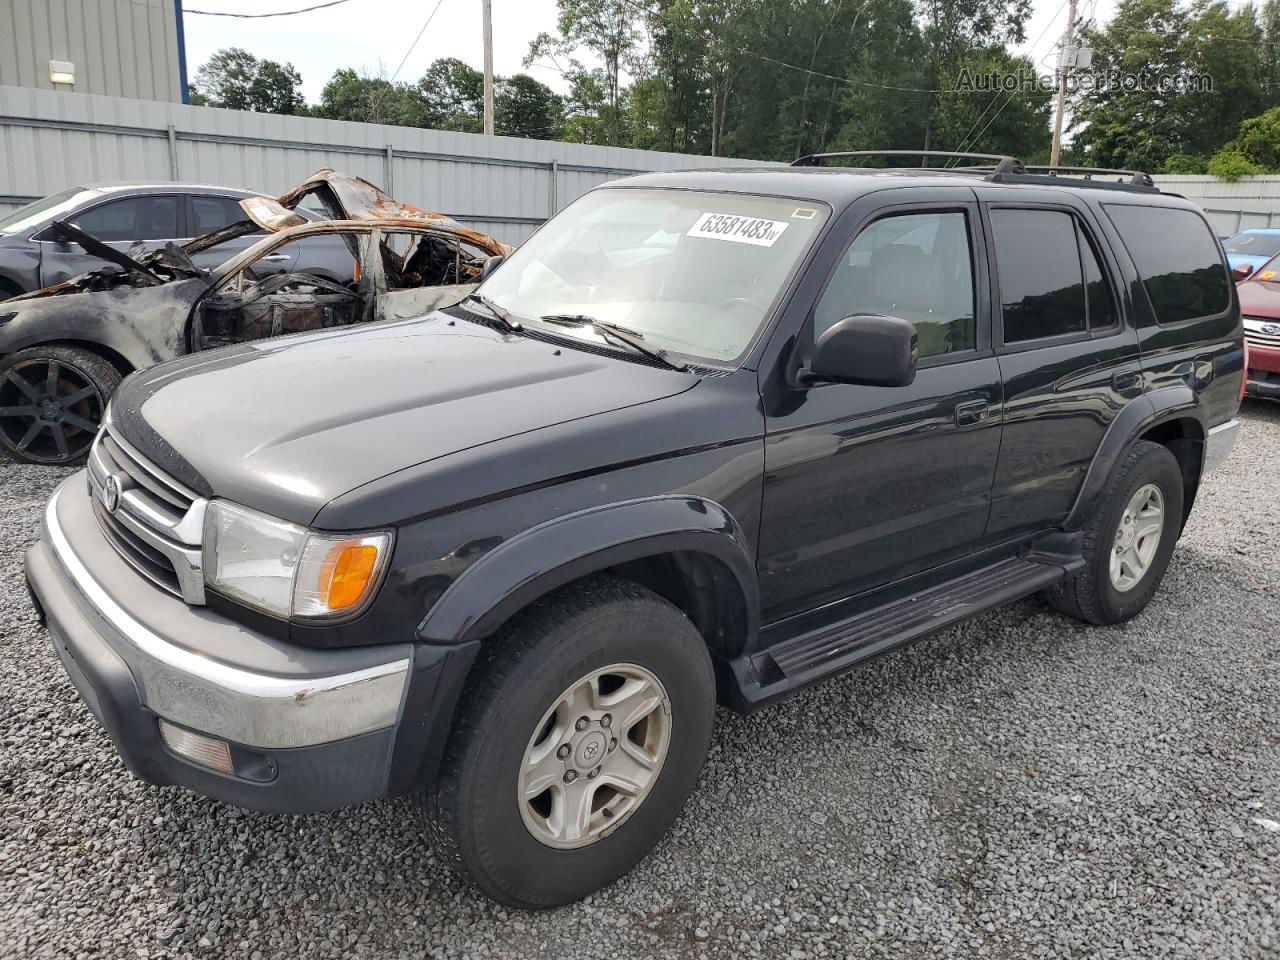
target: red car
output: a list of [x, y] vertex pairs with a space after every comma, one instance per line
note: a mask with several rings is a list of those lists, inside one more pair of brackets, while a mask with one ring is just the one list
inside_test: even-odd
[[1257, 396], [1280, 398], [1280, 255], [1267, 262], [1261, 269], [1237, 283], [1247, 349], [1247, 393]]

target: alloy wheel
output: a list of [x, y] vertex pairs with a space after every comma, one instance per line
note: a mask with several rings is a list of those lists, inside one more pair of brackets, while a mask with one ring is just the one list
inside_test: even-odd
[[1140, 583], [1150, 567], [1160, 543], [1164, 526], [1165, 514], [1164, 498], [1159, 487], [1154, 484], [1146, 484], [1135, 492], [1124, 509], [1115, 537], [1110, 558], [1110, 579], [1116, 590], [1123, 593], [1131, 590]]
[[535, 729], [524, 752], [518, 785], [521, 816], [530, 833], [543, 844], [561, 849], [588, 846], [612, 832], [637, 810], [658, 778], [670, 744], [671, 710], [667, 693], [655, 674], [635, 664], [616, 664], [592, 672], [567, 688], [546, 712]]

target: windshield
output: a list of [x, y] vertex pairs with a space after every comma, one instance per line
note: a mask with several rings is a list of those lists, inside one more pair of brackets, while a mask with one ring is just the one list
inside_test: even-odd
[[[815, 203], [762, 197], [674, 190], [622, 189], [595, 190], [568, 207], [513, 253], [479, 290], [484, 296], [520, 319], [536, 322], [545, 315], [583, 315], [639, 333], [648, 347], [724, 362], [735, 361], [747, 351], [793, 269], [826, 218], [828, 209]], [[555, 327], [561, 333], [599, 339], [590, 328]]]
[[98, 195], [99, 191], [74, 187], [27, 204], [12, 212], [0, 220], [0, 234], [8, 235], [22, 231], [75, 208], [84, 202]]
[[1280, 253], [1280, 235], [1249, 233], [1242, 233], [1233, 237], [1226, 243], [1225, 248], [1228, 253], [1235, 253], [1252, 256], [1270, 257]]

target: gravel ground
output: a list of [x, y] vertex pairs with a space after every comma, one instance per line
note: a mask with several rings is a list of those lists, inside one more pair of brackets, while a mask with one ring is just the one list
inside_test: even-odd
[[407, 800], [374, 804], [330, 815], [289, 818], [240, 812], [174, 788], [155, 789], [131, 779], [75, 693], [29, 609], [19, 564], [58, 471], [0, 466], [0, 955], [7, 957], [726, 957], [1259, 957], [1280, 955], [1280, 605], [1280, 406], [1251, 402], [1233, 459], [1207, 483], [1161, 592], [1143, 616], [1121, 628], [1092, 628], [1064, 619], [1034, 600], [998, 611], [748, 719], [722, 713], [702, 784], [673, 831], [629, 877], [578, 905], [534, 916], [500, 909], [461, 885], [434, 856]]

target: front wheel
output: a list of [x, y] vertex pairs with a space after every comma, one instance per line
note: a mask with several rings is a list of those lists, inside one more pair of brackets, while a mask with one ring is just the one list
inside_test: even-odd
[[632, 868], [665, 833], [695, 785], [709, 745], [714, 705], [714, 680], [705, 641], [681, 612], [646, 588], [617, 578], [599, 575], [540, 600], [489, 645], [470, 677], [437, 782], [424, 798], [429, 830], [436, 846], [453, 868], [491, 898], [518, 908], [539, 909], [572, 902], [612, 882]]
[[120, 373], [110, 362], [87, 350], [55, 344], [24, 349], [0, 360], [0, 445], [14, 458], [29, 463], [51, 465], [72, 465], [83, 461], [95, 437], [109, 399], [121, 380]]
[[1085, 570], [1075, 578], [1057, 585], [1046, 592], [1046, 599], [1057, 608], [1081, 620], [1097, 624], [1116, 624], [1130, 619], [1146, 608], [1167, 570], [1182, 522], [1184, 490], [1180, 465], [1169, 449], [1157, 443], [1138, 441], [1116, 469], [1084, 531]]

